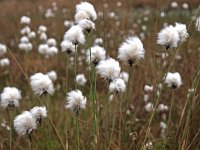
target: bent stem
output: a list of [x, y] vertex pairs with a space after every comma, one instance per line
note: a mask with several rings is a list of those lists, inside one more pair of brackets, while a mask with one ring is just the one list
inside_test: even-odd
[[79, 127], [78, 118], [78, 114], [76, 117], [76, 130], [77, 144], [77, 150], [81, 149], [80, 148], [79, 137]]

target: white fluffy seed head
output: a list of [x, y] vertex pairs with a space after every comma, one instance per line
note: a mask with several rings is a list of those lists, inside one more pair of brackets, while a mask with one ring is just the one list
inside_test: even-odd
[[188, 32], [187, 34], [187, 29], [185, 24], [177, 23], [176, 22], [174, 29], [175, 27], [175, 29], [178, 33], [179, 34], [179, 38], [180, 42], [182, 42], [186, 41], [189, 36]]
[[166, 47], [166, 49], [172, 48], [175, 47], [173, 48], [177, 47], [179, 40], [180, 40], [179, 35], [176, 29], [171, 25], [169, 26], [168, 26], [162, 29], [158, 34], [157, 44], [158, 44], [162, 45]]
[[144, 87], [144, 91], [147, 93], [153, 92], [153, 86], [145, 85]]
[[55, 39], [53, 38], [49, 38], [47, 41], [47, 43], [50, 47], [58, 45], [57, 44], [57, 43]]
[[65, 40], [64, 39], [61, 43], [61, 46], [62, 52], [66, 52], [67, 54], [71, 54], [75, 52], [75, 47], [72, 43], [72, 42]]
[[128, 83], [129, 75], [128, 73], [123, 71], [123, 72], [120, 73], [120, 78], [124, 80], [127, 84]]
[[126, 85], [123, 79], [119, 78], [114, 80], [110, 83], [109, 87], [109, 91], [112, 93], [118, 93], [116, 94], [121, 93], [125, 92], [126, 88]]
[[93, 48], [92, 46], [90, 50], [89, 48], [86, 53], [87, 61], [89, 64], [90, 62], [90, 51], [91, 49], [91, 63], [95, 65], [97, 65], [100, 61], [105, 59], [106, 55], [106, 52], [104, 48], [99, 46], [93, 46]]
[[6, 67], [10, 65], [10, 60], [8, 58], [4, 58], [0, 60], [0, 66], [2, 67]]
[[82, 29], [83, 30], [89, 32], [90, 32], [95, 29], [95, 25], [92, 21], [87, 19], [84, 19], [80, 21], [79, 20], [78, 24]]
[[47, 73], [48, 76], [52, 81], [53, 82], [57, 80], [57, 73], [55, 71], [51, 71]]
[[23, 36], [20, 38], [20, 42], [23, 43], [28, 43], [29, 42], [29, 38], [27, 36]]
[[45, 33], [46, 33], [47, 29], [47, 27], [43, 25], [40, 25], [38, 28], [38, 34]]
[[150, 102], [146, 104], [145, 107], [145, 111], [150, 112], [153, 110], [153, 104]]
[[23, 113], [17, 116], [16, 117], [14, 120], [14, 127], [18, 135], [22, 136], [25, 135], [30, 135], [33, 131], [33, 130], [37, 128], [36, 120], [35, 119], [29, 111], [23, 111], [25, 112], [21, 112]]
[[83, 33], [82, 28], [78, 25], [74, 25], [76, 26], [73, 26], [66, 32], [64, 36], [64, 40], [66, 40], [72, 42], [74, 45], [83, 44], [85, 43], [85, 35]]
[[39, 96], [43, 94], [45, 95], [48, 94], [53, 95], [54, 91], [53, 83], [52, 82], [48, 75], [45, 75], [41, 73], [37, 73], [35, 74], [30, 77], [32, 90], [33, 90], [35, 94], [39, 95]]
[[36, 37], [36, 33], [33, 31], [31, 31], [28, 35], [28, 36], [30, 39], [34, 39]]
[[30, 111], [31, 114], [35, 120], [36, 120], [37, 124], [41, 124], [41, 123], [47, 116], [47, 111], [46, 107], [42, 106], [44, 107], [38, 106], [34, 106], [36, 107], [33, 107]]
[[130, 65], [131, 66], [136, 62], [144, 58], [144, 53], [145, 53], [142, 42], [141, 41], [138, 37], [129, 37], [129, 38], [124, 41], [126, 42], [123, 42], [119, 49], [118, 54], [118, 58], [123, 62]]
[[121, 66], [120, 68], [119, 62], [112, 58], [109, 58], [105, 60], [101, 60], [97, 66], [96, 65], [97, 72], [101, 77], [105, 78], [110, 82], [112, 82], [114, 79], [118, 78], [121, 70]]
[[41, 33], [39, 39], [42, 41], [47, 41], [48, 36], [47, 35], [46, 33]]
[[65, 107], [67, 109], [69, 109], [75, 112], [78, 117], [80, 110], [85, 109], [86, 107], [86, 97], [83, 96], [81, 91], [79, 90], [75, 90], [73, 91], [72, 91], [68, 93], [67, 94], [67, 103]]
[[23, 24], [30, 24], [31, 22], [31, 21], [30, 17], [26, 16], [22, 16], [20, 20], [20, 23]]
[[20, 30], [20, 32], [22, 35], [26, 35], [30, 34], [31, 30], [29, 26], [27, 26], [23, 28]]
[[182, 84], [182, 80], [180, 74], [177, 72], [174, 73], [168, 72], [165, 79], [165, 84], [169, 85], [167, 86], [173, 89], [175, 89], [179, 88]]
[[76, 14], [77, 14], [81, 11], [83, 11], [87, 14], [89, 18], [88, 19], [92, 20], [92, 21], [97, 19], [97, 15], [95, 10], [92, 4], [91, 4], [87, 2], [81, 2], [80, 4], [76, 5]]
[[76, 77], [76, 81], [78, 85], [84, 86], [86, 84], [87, 80], [88, 79], [86, 79], [84, 74], [78, 74]]
[[101, 38], [96, 38], [94, 41], [94, 45], [102, 45], [103, 43], [103, 39]]
[[79, 12], [75, 14], [74, 18], [76, 23], [80, 22], [80, 21], [85, 19], [89, 19], [89, 15], [84, 11], [80, 10]]
[[2, 94], [1, 92], [1, 99], [0, 103], [1, 107], [5, 109], [9, 107], [18, 107], [19, 105], [19, 101], [21, 98], [21, 91], [14, 87], [5, 87], [3, 90]]
[[6, 53], [7, 51], [6, 45], [0, 43], [0, 56]]
[[19, 43], [19, 45], [18, 46], [20, 50], [27, 52], [31, 51], [33, 47], [32, 43], [28, 42], [29, 43]]
[[160, 128], [162, 129], [166, 129], [167, 128], [167, 124], [163, 122], [160, 122]]
[[199, 31], [200, 31], [200, 16], [196, 18], [195, 27], [196, 25], [196, 30]]
[[159, 104], [158, 108], [157, 109], [158, 112], [167, 112], [169, 108], [168, 107], [168, 106], [163, 104]]

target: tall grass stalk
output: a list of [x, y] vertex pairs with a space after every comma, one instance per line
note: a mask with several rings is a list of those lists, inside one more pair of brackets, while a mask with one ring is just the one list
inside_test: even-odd
[[122, 128], [122, 106], [121, 95], [119, 98], [119, 134], [118, 141], [119, 149], [121, 149], [121, 142]]
[[12, 108], [9, 109], [11, 110], [7, 110], [10, 112], [8, 112], [9, 114], [9, 128], [10, 126], [9, 139], [10, 139], [9, 142], [10, 140], [9, 147], [10, 145], [10, 150], [12, 150], [12, 109], [11, 111]]
[[78, 56], [77, 52], [78, 54], [77, 49], [77, 45], [75, 43], [75, 54], [74, 67], [74, 79], [75, 85], [75, 89], [77, 89], [76, 75], [77, 73], [77, 56]]
[[79, 135], [79, 126], [78, 119], [78, 115], [76, 115], [76, 131], [77, 145], [77, 150], [80, 150], [80, 146]]
[[[112, 121], [112, 125], [110, 138], [109, 145], [109, 149], [111, 149], [111, 146], [113, 134], [116, 120], [116, 116], [117, 112], [115, 111], [117, 111], [118, 101], [115, 100], [114, 113], [113, 120]], [[117, 97], [119, 97], [119, 94], [117, 94]], [[119, 98], [118, 99], [119, 101]]]
[[123, 135], [123, 140], [122, 145], [123, 143], [122, 147], [123, 145], [123, 149], [126, 149], [125, 141], [126, 139], [126, 126], [127, 116], [126, 111], [127, 113], [128, 102], [131, 89], [132, 91], [131, 85], [132, 87], [131, 81], [132, 83], [132, 75], [133, 71], [133, 67], [134, 66], [130, 67], [128, 73], [129, 75], [127, 88], [125, 98], [125, 108], [124, 117], [125, 119], [124, 120]]
[[[66, 93], [68, 93], [68, 79], [69, 65], [69, 56], [67, 53], [67, 61], [66, 74], [66, 82], [65, 80], [66, 88]], [[68, 150], [68, 113], [67, 110], [65, 116], [66, 114], [66, 150]]]

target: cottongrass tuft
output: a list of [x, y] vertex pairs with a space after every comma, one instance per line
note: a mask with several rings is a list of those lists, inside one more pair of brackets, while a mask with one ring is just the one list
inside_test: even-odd
[[31, 140], [31, 135], [33, 131], [34, 130], [38, 127], [37, 126], [36, 120], [29, 111], [25, 111], [23, 112], [14, 119], [14, 127], [18, 135], [22, 136], [24, 135], [28, 135], [30, 140]]
[[6, 45], [0, 43], [0, 56], [6, 53], [7, 51]]
[[41, 126], [42, 121], [47, 117], [47, 111], [46, 107], [42, 106], [44, 107], [38, 106], [34, 106], [36, 107], [33, 107], [30, 111], [31, 114], [36, 121], [38, 125], [39, 123]]
[[4, 59], [0, 59], [0, 66], [2, 67], [6, 67], [10, 65], [10, 60], [7, 58], [2, 58]]
[[[95, 46], [91, 47], [92, 48], [88, 50], [87, 49], [86, 55], [88, 64], [89, 62], [90, 64], [90, 59], [91, 59], [91, 63], [95, 66], [99, 64], [98, 63], [102, 60], [104, 60], [106, 56], [106, 52], [104, 48], [99, 46]], [[91, 57], [90, 56], [90, 51], [91, 49]]]
[[126, 85], [124, 80], [120, 78], [114, 80], [110, 83], [109, 87], [109, 91], [112, 93], [116, 93], [117, 94], [125, 92], [126, 88]]
[[52, 80], [52, 82], [56, 81], [57, 79], [57, 73], [54, 71], [49, 71], [51, 72], [47, 72], [48, 77]]
[[82, 28], [78, 25], [74, 25], [76, 26], [73, 26], [66, 32], [64, 36], [64, 40], [66, 40], [72, 42], [74, 45], [83, 44], [85, 43], [85, 35], [83, 33]]
[[86, 84], [87, 80], [88, 79], [86, 79], [84, 74], [78, 74], [76, 77], [76, 83], [81, 86], [84, 86]]
[[129, 38], [124, 41], [126, 42], [123, 42], [119, 49], [118, 54], [118, 58], [123, 62], [126, 64], [130, 65], [131, 66], [136, 62], [144, 58], [144, 53], [145, 53], [142, 42], [141, 41], [138, 37], [129, 37]]
[[76, 14], [78, 14], [82, 11], [83, 13], [84, 11], [86, 15], [87, 14], [88, 17], [86, 18], [92, 20], [93, 21], [97, 19], [97, 15], [95, 10], [92, 4], [91, 4], [87, 2], [81, 2], [80, 4], [76, 5]]
[[165, 82], [168, 86], [169, 87], [173, 89], [175, 89], [179, 88], [182, 84], [182, 80], [180, 74], [177, 72], [174, 73], [168, 72], [165, 79]]
[[165, 46], [166, 49], [169, 49], [174, 47], [175, 49], [178, 45], [179, 39], [180, 41], [179, 35], [176, 29], [171, 25], [169, 26], [168, 26], [162, 29], [158, 35], [157, 44], [159, 44]]
[[61, 45], [61, 48], [62, 52], [65, 52], [69, 55], [75, 52], [75, 48], [73, 44], [72, 43], [72, 42], [65, 40], [63, 40], [60, 45]]
[[1, 107], [5, 109], [9, 107], [11, 108], [14, 107], [18, 107], [19, 105], [19, 101], [22, 97], [21, 96], [21, 91], [14, 87], [6, 87], [3, 90], [2, 94], [1, 92], [1, 99], [0, 103]]
[[178, 33], [179, 34], [180, 42], [182, 42], [186, 41], [189, 36], [188, 32], [187, 34], [187, 29], [185, 24], [177, 23], [176, 22], [174, 29], [175, 27], [175, 29]]
[[118, 78], [120, 74], [121, 68], [119, 64], [119, 62], [112, 58], [109, 58], [105, 60], [101, 60], [97, 66], [96, 65], [97, 72], [100, 76], [108, 80], [109, 83], [113, 81], [114, 79]]
[[80, 90], [73, 90], [75, 91], [68, 92], [67, 95], [67, 103], [65, 107], [67, 109], [69, 109], [75, 112], [78, 117], [81, 110], [86, 108], [86, 103], [87, 101], [86, 96], [85, 98]]
[[95, 24], [91, 21], [87, 19], [84, 19], [80, 21], [79, 20], [78, 24], [82, 29], [83, 30], [89, 33], [93, 30], [95, 29]]
[[48, 94], [53, 95], [54, 91], [53, 83], [52, 82], [48, 75], [45, 75], [41, 73], [37, 73], [35, 74], [30, 77], [32, 90], [33, 90], [35, 94], [39, 95], [39, 96], [43, 94], [46, 95]]

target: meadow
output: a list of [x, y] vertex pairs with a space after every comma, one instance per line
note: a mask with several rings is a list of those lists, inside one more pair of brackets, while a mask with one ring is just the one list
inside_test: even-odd
[[[5, 0], [0, 2], [0, 95], [0, 150], [58, 150], [62, 149], [71, 150], [109, 149], [114, 150], [196, 150], [200, 149], [200, 101], [199, 97], [200, 89], [199, 83], [200, 77], [200, 6], [198, 0], [184, 1], [180, 0], [175, 2], [169, 1], [150, 1], [144, 0], [138, 1], [126, 0], [122, 1], [91, 0], [89, 4], [81, 7], [81, 1], [59, 1]], [[6, 94], [5, 87], [14, 87], [17, 89], [8, 89]], [[83, 14], [77, 16], [79, 8]], [[175, 27], [181, 24], [180, 31]]]

